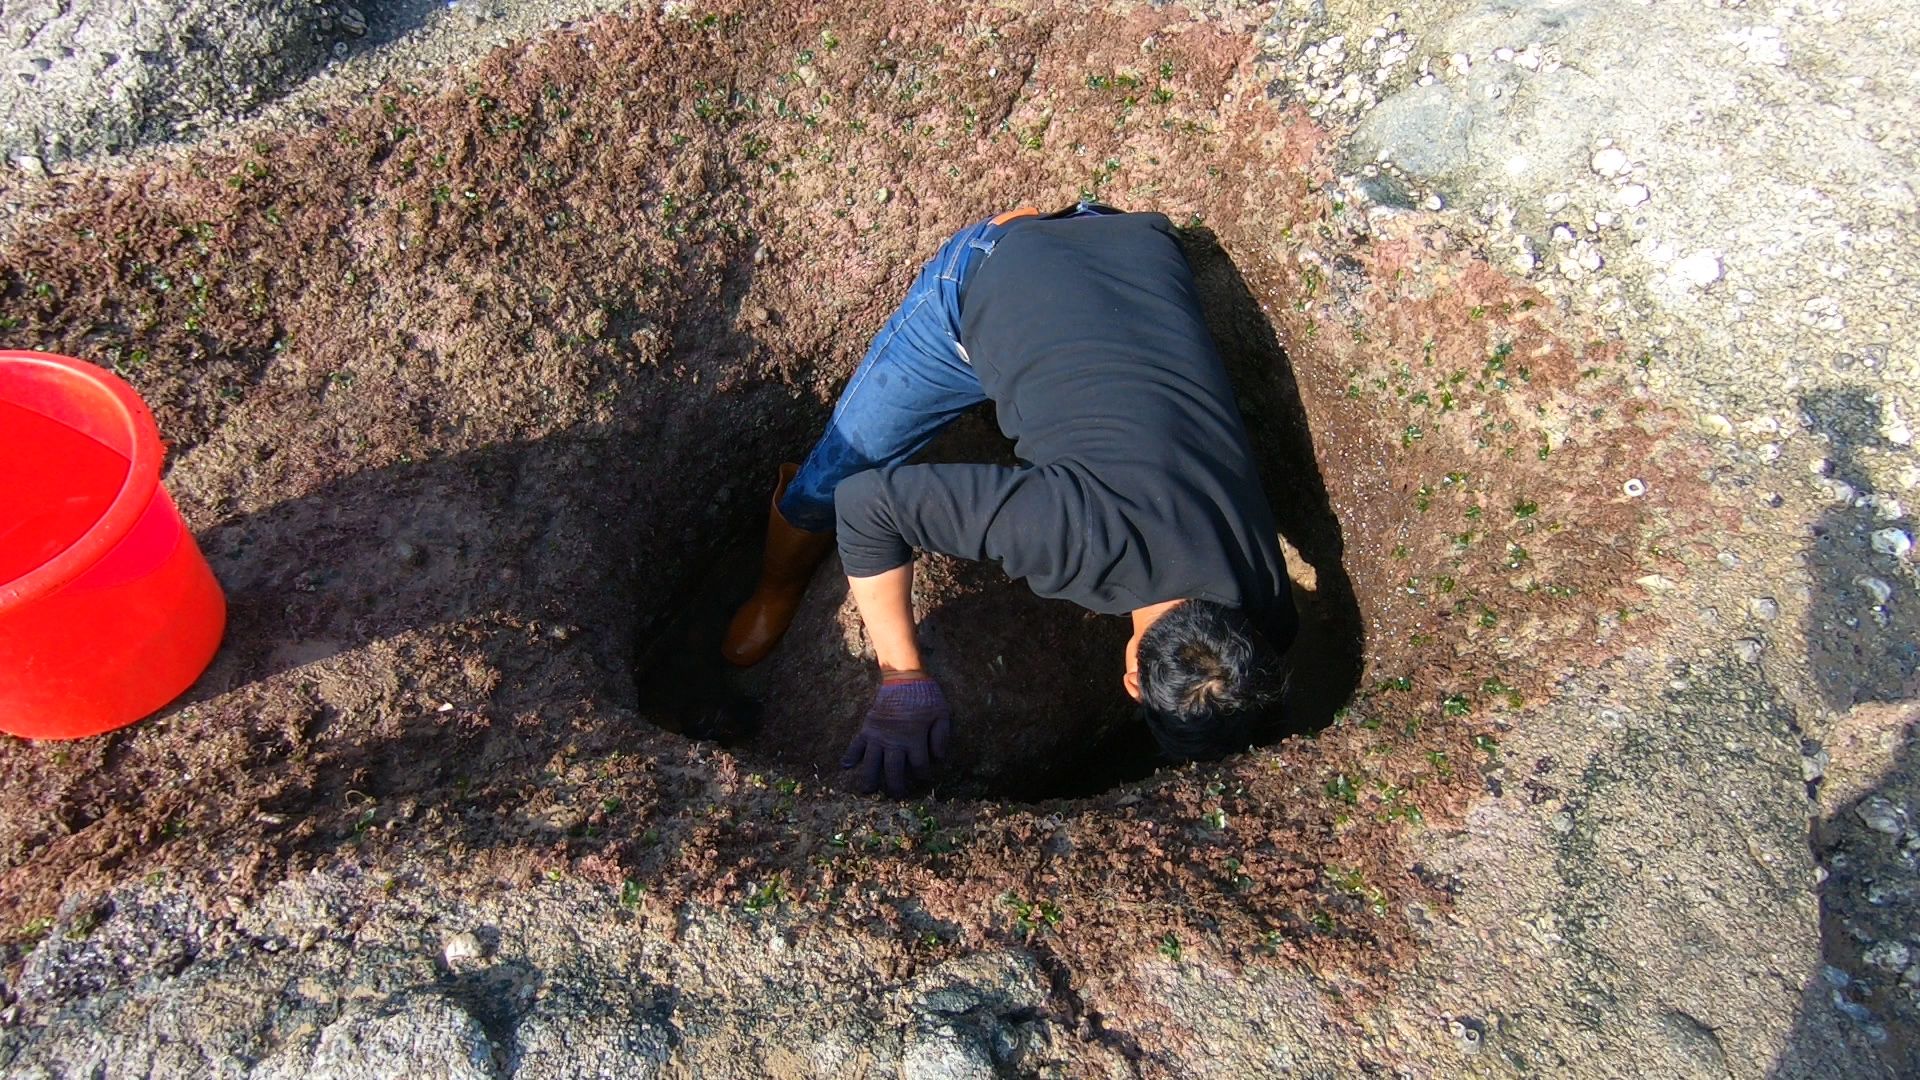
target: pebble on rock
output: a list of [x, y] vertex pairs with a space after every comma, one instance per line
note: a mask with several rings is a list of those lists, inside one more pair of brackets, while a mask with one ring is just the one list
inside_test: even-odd
[[1730, 420], [1722, 414], [1708, 414], [1700, 418], [1699, 425], [1703, 431], [1718, 438], [1729, 439], [1734, 436], [1734, 429]]
[[1861, 575], [1854, 578], [1853, 583], [1867, 593], [1872, 600], [1875, 606], [1885, 606], [1890, 600], [1894, 591], [1891, 584], [1882, 579], [1876, 577]]
[[1913, 435], [1911, 427], [1896, 416], [1885, 423], [1881, 429], [1882, 436], [1892, 443], [1899, 446], [1910, 446], [1913, 441]]
[[1870, 541], [1872, 548], [1875, 552], [1900, 558], [1906, 557], [1912, 549], [1912, 538], [1904, 531], [1897, 528], [1884, 528], [1871, 533]]
[[1617, 147], [1609, 146], [1595, 153], [1590, 162], [1592, 170], [1603, 177], [1615, 177], [1626, 171], [1629, 166], [1629, 160], [1625, 152]]
[[1758, 597], [1750, 601], [1749, 610], [1754, 617], [1762, 621], [1772, 621], [1778, 617], [1779, 611], [1779, 606], [1776, 600], [1770, 597]]
[[1673, 264], [1673, 271], [1694, 286], [1703, 289], [1719, 281], [1724, 273], [1724, 267], [1718, 254], [1705, 250], [1680, 259]]
[[1897, 941], [1882, 941], [1865, 950], [1862, 959], [1869, 965], [1884, 970], [1898, 972], [1906, 968], [1909, 962], [1911, 953], [1907, 945]]
[[443, 946], [443, 956], [450, 967], [460, 961], [476, 960], [484, 958], [487, 953], [483, 944], [473, 932], [464, 931], [448, 937]]
[[1624, 206], [1637, 206], [1646, 203], [1650, 196], [1649, 190], [1646, 186], [1639, 184], [1628, 184], [1619, 189], [1615, 197], [1617, 202]]
[[1886, 835], [1897, 837], [1905, 830], [1906, 814], [1901, 808], [1896, 806], [1883, 796], [1875, 794], [1870, 796], [1855, 808], [1855, 813], [1868, 828]]
[[1825, 494], [1829, 503], [1837, 505], [1852, 506], [1858, 493], [1851, 485], [1842, 480], [1827, 478], [1814, 485]]

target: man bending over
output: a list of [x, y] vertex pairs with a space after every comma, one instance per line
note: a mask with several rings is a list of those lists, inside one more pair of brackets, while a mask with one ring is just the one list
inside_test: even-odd
[[[1122, 680], [1166, 756], [1175, 761], [1216, 758], [1249, 745], [1282, 691], [1281, 658], [1298, 627], [1275, 527], [1227, 376], [1202, 318], [1195, 282], [1167, 217], [1083, 203], [1048, 216], [1021, 209], [969, 226], [947, 241], [921, 273], [850, 379], [822, 437], [801, 466], [784, 465], [775, 489], [760, 587], [734, 617], [722, 649], [729, 662], [749, 667], [770, 653], [794, 615], [812, 571], [837, 539], [841, 560], [880, 667], [881, 686], [843, 761], [861, 790], [903, 795], [945, 754], [951, 715], [939, 684], [923, 670], [910, 604], [913, 548], [996, 562], [1043, 597], [1066, 599], [1098, 613], [1131, 616]], [[957, 415], [989, 398], [1022, 465], [905, 464]]]

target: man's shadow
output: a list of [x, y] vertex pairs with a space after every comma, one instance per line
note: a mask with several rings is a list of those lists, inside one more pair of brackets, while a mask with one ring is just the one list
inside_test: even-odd
[[1874, 550], [1872, 537], [1881, 530], [1913, 531], [1913, 521], [1903, 513], [1886, 516], [1898, 503], [1869, 501], [1875, 495], [1864, 457], [1868, 453], [1893, 449], [1881, 431], [1882, 411], [1862, 389], [1841, 387], [1808, 391], [1799, 402], [1809, 425], [1830, 442], [1828, 482], [1846, 485], [1846, 502], [1837, 502], [1813, 525], [1815, 589], [1804, 627], [1809, 667], [1828, 706], [1841, 711], [1863, 702], [1896, 702], [1920, 696], [1920, 602], [1916, 602], [1915, 578], [1905, 558]]
[[1920, 1011], [1905, 979], [1905, 970], [1920, 964], [1920, 946], [1912, 941], [1914, 910], [1920, 906], [1920, 889], [1913, 884], [1914, 858], [1908, 846], [1920, 824], [1920, 710], [1909, 709], [1897, 732], [1902, 744], [1892, 767], [1871, 790], [1812, 822], [1810, 839], [1817, 859], [1827, 872], [1819, 883], [1821, 954], [1820, 970], [1806, 974], [1800, 1013], [1768, 1075], [1776, 1080], [1815, 1076], [1920, 1076]]
[[1920, 966], [1920, 945], [1911, 938], [1920, 891], [1914, 884], [1914, 838], [1920, 827], [1920, 712], [1911, 704], [1920, 697], [1920, 611], [1912, 568], [1899, 555], [1874, 549], [1872, 536], [1881, 529], [1913, 533], [1912, 519], [1874, 495], [1868, 456], [1897, 449], [1882, 433], [1882, 409], [1863, 388], [1842, 386], [1809, 390], [1798, 402], [1807, 424], [1830, 444], [1826, 477], [1836, 498], [1813, 525], [1813, 593], [1802, 628], [1809, 671], [1825, 705], [1838, 712], [1881, 709], [1901, 741], [1892, 767], [1871, 790], [1812, 823], [1810, 842], [1826, 874], [1819, 883], [1822, 968], [1808, 976], [1796, 1025], [1769, 1075], [1781, 1078], [1830, 1074], [1920, 1076], [1920, 1013], [1904, 979], [1905, 969]]

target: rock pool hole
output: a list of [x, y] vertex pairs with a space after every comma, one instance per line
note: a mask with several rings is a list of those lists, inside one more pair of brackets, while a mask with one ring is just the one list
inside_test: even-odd
[[[955, 708], [955, 746], [930, 795], [1025, 800], [1084, 797], [1151, 774], [1163, 761], [1120, 682], [1126, 620], [1093, 615], [1069, 603], [1044, 600], [991, 566], [924, 554], [917, 562], [915, 604], [923, 650]], [[837, 784], [839, 758], [872, 694], [876, 677], [836, 557], [823, 563], [788, 634], [772, 657], [752, 669], [734, 669], [720, 658], [718, 646], [730, 614], [754, 587], [773, 461], [769, 460], [733, 495], [726, 528], [705, 533], [712, 541], [689, 553], [673, 596], [636, 634], [635, 699], [645, 718], [684, 736], [721, 743], [751, 767]], [[1188, 235], [1189, 253], [1207, 300], [1209, 324], [1234, 381], [1285, 545], [1303, 629], [1291, 655], [1285, 718], [1274, 739], [1317, 730], [1352, 696], [1363, 667], [1363, 623], [1343, 563], [1341, 533], [1316, 462], [1304, 407], [1284, 351], [1237, 271], [1208, 235]], [[925, 453], [923, 460], [1012, 462], [1011, 449], [986, 406], [956, 421]]]

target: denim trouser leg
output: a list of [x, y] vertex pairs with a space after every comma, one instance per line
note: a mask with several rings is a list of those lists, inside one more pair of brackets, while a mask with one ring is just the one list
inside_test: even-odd
[[984, 392], [959, 343], [959, 293], [971, 250], [990, 250], [996, 227], [983, 221], [952, 236], [922, 270], [900, 306], [877, 335], [843, 391], [823, 435], [788, 486], [778, 508], [791, 524], [810, 531], [830, 531], [835, 525], [833, 494], [841, 480], [858, 472], [905, 461], [921, 450], [940, 430], [967, 409], [985, 400]]
[[[803, 463], [778, 506], [790, 524], [811, 531], [830, 531], [835, 525], [833, 493], [840, 482], [854, 473], [903, 462], [919, 452], [944, 427], [965, 410], [985, 400], [985, 394], [960, 342], [959, 294], [967, 273], [991, 252], [999, 235], [1018, 221], [990, 219], [965, 228], [948, 240], [920, 273], [901, 305], [876, 337], [842, 393], [824, 434]], [[1085, 201], [1051, 216], [1064, 218], [1118, 212], [1105, 205]]]

